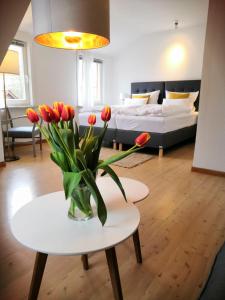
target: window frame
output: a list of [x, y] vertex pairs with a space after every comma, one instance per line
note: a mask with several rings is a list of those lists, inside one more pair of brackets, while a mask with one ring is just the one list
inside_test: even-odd
[[[104, 85], [103, 87], [104, 79], [104, 61], [101, 59], [90, 57], [82, 53], [77, 55], [77, 88], [78, 102], [78, 106], [82, 107], [87, 105], [87, 106], [91, 105], [95, 106], [96, 105], [103, 105], [104, 103], [103, 99], [104, 91]], [[94, 97], [93, 89], [95, 87], [92, 85], [93, 77], [92, 71], [92, 67], [94, 63], [96, 63], [101, 64], [100, 75], [100, 94], [99, 99], [98, 103]], [[80, 69], [80, 60], [82, 60], [82, 72]], [[82, 74], [82, 84], [80, 81], [81, 79], [80, 74]], [[86, 100], [86, 98], [89, 98], [89, 101]]]
[[[30, 73], [28, 61], [28, 47], [26, 42], [20, 40], [14, 39], [13, 40], [8, 49], [9, 50], [13, 50], [14, 46], [21, 47], [22, 57], [22, 63], [23, 65], [21, 74], [24, 78], [23, 88], [23, 92], [25, 96], [25, 98], [19, 99], [9, 99], [11, 100], [6, 99], [7, 108], [8, 107], [26, 107], [31, 105], [32, 104], [31, 97], [31, 93], [30, 86], [31, 84], [29, 80], [29, 73]], [[4, 75], [7, 76], [7, 73]], [[2, 75], [1, 73], [1, 77], [3, 77]], [[20, 61], [19, 64], [21, 63]]]
[[103, 60], [95, 58], [94, 58], [92, 62], [92, 63], [96, 63], [100, 65], [101, 66], [100, 69], [100, 92], [99, 90], [100, 94], [100, 100], [99, 102], [95, 102], [96, 99], [94, 99], [94, 95], [93, 98], [93, 105], [102, 105], [103, 103], [103, 69], [104, 71], [103, 65], [104, 67], [103, 62]]

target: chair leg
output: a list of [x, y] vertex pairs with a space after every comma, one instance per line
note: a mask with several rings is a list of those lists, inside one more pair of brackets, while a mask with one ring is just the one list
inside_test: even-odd
[[36, 137], [32, 136], [32, 141], [33, 153], [33, 157], [36, 157], [36, 153], [35, 144], [35, 138]]
[[11, 149], [12, 153], [14, 153], [15, 145], [15, 138], [12, 138]]
[[40, 132], [40, 137], [39, 135], [40, 141], [40, 151], [42, 151], [42, 134]]

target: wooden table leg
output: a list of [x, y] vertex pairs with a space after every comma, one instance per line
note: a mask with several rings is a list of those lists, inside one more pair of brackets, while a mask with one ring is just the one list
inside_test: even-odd
[[115, 247], [113, 247], [105, 250], [108, 266], [111, 279], [112, 286], [115, 299], [116, 300], [123, 300], [122, 290], [121, 285], [119, 272], [118, 267], [117, 259], [116, 254]]
[[45, 267], [48, 255], [40, 252], [37, 252], [36, 256], [35, 263], [33, 271], [32, 279], [29, 293], [28, 300], [36, 300], [38, 296], [39, 291]]
[[89, 255], [85, 254], [81, 256], [81, 259], [83, 264], [83, 268], [84, 270], [88, 270], [89, 269], [88, 256]]
[[141, 265], [142, 261], [142, 256], [140, 244], [139, 234], [138, 229], [134, 232], [133, 237], [133, 242], [134, 244], [136, 257], [137, 263], [140, 263]]

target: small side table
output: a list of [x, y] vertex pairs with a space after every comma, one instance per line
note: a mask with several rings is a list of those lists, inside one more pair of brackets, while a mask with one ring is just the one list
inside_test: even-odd
[[[136, 203], [140, 201], [145, 199], [149, 194], [149, 188], [143, 183], [139, 181], [129, 178], [123, 177], [119, 177], [120, 180], [125, 191], [128, 202]], [[124, 198], [123, 197], [120, 190], [117, 185], [112, 179], [112, 178], [108, 176], [104, 176], [102, 177], [98, 177], [96, 181], [96, 182], [101, 193], [103, 197], [103, 199], [107, 198], [107, 202], [111, 201], [115, 201], [115, 199], [122, 198]]]
[[[69, 219], [67, 216], [69, 201], [65, 201], [64, 192], [55, 192], [57, 193], [48, 194], [37, 198], [23, 207], [16, 213], [11, 222], [12, 233], [19, 242], [25, 246], [37, 252], [36, 257], [30, 291], [28, 299], [33, 300], [37, 299], [48, 255], [86, 255], [93, 252], [104, 250], [106, 255], [115, 299], [122, 300], [123, 298], [117, 261], [115, 246], [131, 236], [138, 238], [138, 227], [140, 220], [140, 215], [138, 209], [131, 203], [127, 203], [119, 197], [114, 198], [114, 201], [106, 201], [108, 216], [106, 224], [103, 228], [96, 216], [86, 222], [79, 222]], [[141, 259], [141, 253], [140, 244], [136, 243], [136, 253]]]

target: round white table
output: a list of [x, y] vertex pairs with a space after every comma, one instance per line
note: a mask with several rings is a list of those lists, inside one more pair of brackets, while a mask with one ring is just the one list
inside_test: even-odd
[[[139, 210], [131, 203], [126, 203], [123, 199], [121, 193], [115, 193], [112, 200], [111, 193], [103, 194], [104, 199], [106, 203], [108, 213], [107, 222], [103, 228], [97, 216], [85, 222], [70, 220], [67, 216], [69, 201], [65, 201], [64, 192], [60, 191], [39, 197], [27, 204], [16, 213], [11, 222], [12, 233], [18, 241], [27, 247], [37, 252], [31, 285], [28, 299], [31, 300], [37, 299], [40, 286], [48, 254], [65, 255], [82, 255], [83, 259], [84, 269], [88, 253], [105, 250], [107, 260], [114, 294], [116, 300], [121, 300], [123, 299], [115, 247], [116, 245], [133, 235], [134, 243], [137, 260], [140, 264], [142, 261], [139, 237], [138, 232], [138, 227], [140, 220]], [[112, 178], [107, 185], [109, 189], [112, 183]], [[101, 189], [106, 184], [98, 183]]]
[[[123, 177], [119, 177], [120, 180], [124, 189], [128, 202], [136, 203], [140, 201], [145, 199], [149, 194], [149, 188], [143, 183], [139, 181], [129, 178]], [[102, 177], [98, 177], [96, 181], [96, 182], [103, 197], [103, 199], [107, 199], [107, 202], [112, 201], [114, 201], [120, 197], [122, 197], [121, 192], [116, 183], [108, 176], [104, 176]]]

